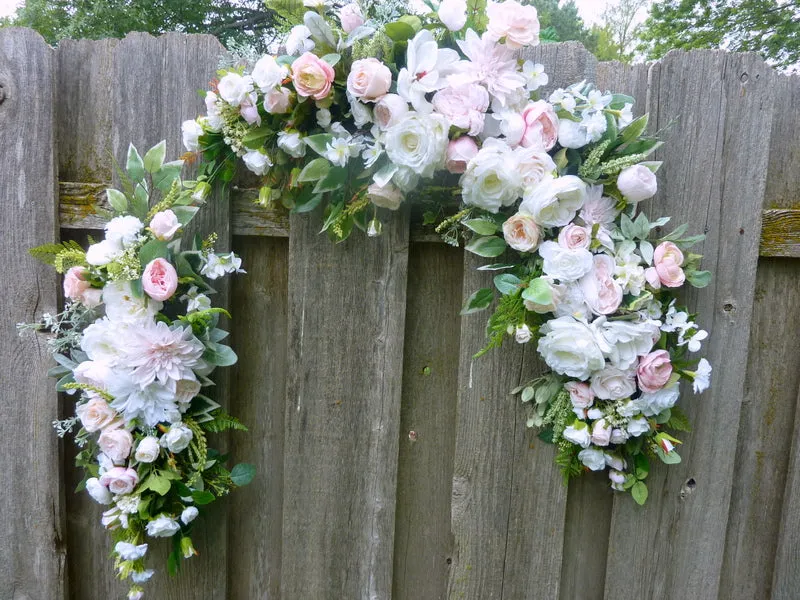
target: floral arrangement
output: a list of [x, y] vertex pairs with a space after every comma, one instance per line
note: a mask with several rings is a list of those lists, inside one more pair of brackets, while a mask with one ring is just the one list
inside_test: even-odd
[[557, 445], [557, 462], [566, 477], [607, 469], [612, 489], [630, 491], [636, 503], [645, 503], [650, 460], [680, 463], [675, 433], [690, 430], [685, 414], [677, 407], [680, 380], [690, 381], [696, 394], [708, 387], [711, 368], [707, 360], [694, 358], [707, 334], [678, 302], [676, 294], [685, 283], [703, 288], [712, 276], [699, 268], [701, 257], [687, 250], [704, 237], [687, 235], [686, 224], [662, 236], [668, 217], [650, 222], [639, 205], [656, 194], [658, 163], [646, 159], [662, 142], [646, 133], [649, 117], [632, 118], [633, 97], [600, 91], [584, 81], [540, 99], [538, 90], [549, 82], [543, 66], [521, 57], [520, 51], [540, 42], [536, 8], [513, 1], [444, 0], [424, 15], [399, 14], [370, 2], [350, 3], [337, 10], [318, 0], [305, 1], [306, 13], [293, 2], [274, 5], [291, 26], [279, 56], [263, 56], [253, 64], [223, 69], [205, 97], [207, 115], [183, 124], [184, 145], [204, 158], [198, 189], [202, 191], [214, 180], [231, 181], [239, 158], [262, 180], [259, 203], [279, 202], [296, 213], [323, 207], [323, 229], [337, 242], [346, 239], [355, 227], [375, 236], [381, 233], [378, 208], [397, 210], [405, 200], [423, 206], [423, 219], [448, 241], [480, 256], [502, 260], [479, 268], [495, 272], [494, 287], [478, 290], [466, 301], [463, 315], [490, 307], [500, 295], [487, 326], [489, 344], [479, 355], [511, 336], [520, 344], [533, 343], [551, 372], [513, 390], [530, 408], [529, 426], [539, 428], [541, 439]]
[[101, 523], [113, 536], [115, 565], [119, 577], [133, 582], [128, 597], [133, 600], [143, 597], [142, 584], [153, 575], [144, 560], [152, 538], [172, 538], [172, 550], [167, 564], [171, 574], [178, 570], [180, 559], [196, 555], [190, 535], [200, 508], [253, 479], [254, 467], [241, 463], [229, 471], [224, 465], [226, 457], [209, 446], [208, 434], [230, 429], [247, 430], [239, 421], [225, 412], [206, 392], [213, 384], [209, 376], [217, 366], [232, 366], [238, 357], [223, 341], [228, 334], [219, 327], [219, 316], [228, 312], [211, 306], [209, 281], [242, 271], [238, 256], [213, 252], [214, 234], [204, 241], [196, 237], [190, 249], [181, 249], [181, 233], [200, 208], [194, 182], [181, 183], [180, 176], [183, 161], [166, 162], [164, 141], [141, 156], [133, 146], [128, 149], [127, 174], [121, 174], [124, 191], [109, 188], [107, 195], [114, 214], [105, 227], [105, 238], [84, 250], [76, 241], [35, 247], [31, 253], [64, 273], [65, 310], [57, 316], [44, 315], [42, 323], [21, 327], [52, 332], [48, 345], [58, 365], [48, 374], [59, 378], [57, 389], [77, 397], [73, 416], [54, 424], [60, 436], [72, 432], [79, 450], [75, 462], [86, 473], [77, 491], [85, 489], [97, 503], [107, 506]]

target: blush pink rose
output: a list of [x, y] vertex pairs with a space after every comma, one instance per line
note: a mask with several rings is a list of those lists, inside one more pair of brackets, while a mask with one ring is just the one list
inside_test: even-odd
[[170, 241], [181, 226], [176, 215], [172, 210], [168, 209], [156, 213], [150, 221], [149, 228], [157, 239], [164, 241]]
[[558, 237], [558, 244], [564, 248], [571, 249], [583, 248], [588, 249], [591, 243], [591, 230], [574, 224], [570, 224], [560, 230]]
[[667, 287], [680, 287], [685, 282], [685, 274], [681, 266], [684, 260], [683, 252], [672, 242], [663, 242], [655, 248], [653, 259], [654, 263], [654, 267], [662, 284]]
[[661, 281], [655, 267], [650, 267], [645, 270], [644, 276], [646, 280], [651, 286], [652, 288], [657, 289], [661, 289]]
[[578, 409], [586, 409], [592, 406], [595, 396], [588, 383], [573, 381], [571, 381], [564, 384], [564, 388], [569, 392], [571, 401], [574, 407]]
[[610, 256], [603, 254], [593, 256], [593, 269], [581, 279], [579, 283], [587, 304], [594, 315], [608, 315], [614, 313], [620, 306], [623, 294], [622, 287], [613, 279], [614, 261]]
[[509, 48], [518, 49], [524, 46], [535, 45], [539, 44], [539, 36], [540, 26], [536, 8], [528, 5], [524, 6], [513, 0], [507, 0], [503, 2], [489, 2], [486, 9], [486, 14], [488, 18], [487, 33], [491, 39], [499, 40], [504, 38], [506, 44]]
[[388, 93], [392, 79], [391, 72], [387, 66], [375, 58], [366, 58], [354, 61], [347, 79], [347, 88], [352, 96], [366, 102], [376, 102]]
[[99, 480], [100, 484], [108, 488], [113, 494], [120, 495], [127, 494], [133, 491], [139, 480], [137, 472], [133, 468], [117, 467], [113, 467], [104, 473]]
[[476, 156], [479, 150], [475, 141], [466, 135], [449, 142], [446, 157], [446, 168], [450, 173], [459, 174], [464, 173], [470, 160]]
[[93, 432], [115, 428], [121, 426], [122, 421], [117, 414], [103, 398], [95, 397], [76, 408], [76, 413], [84, 429], [89, 432]]
[[449, 86], [437, 92], [434, 96], [432, 102], [436, 111], [444, 116], [452, 126], [466, 131], [471, 136], [478, 135], [484, 128], [485, 113], [488, 109], [490, 100], [488, 91], [482, 86], [477, 84], [466, 84], [455, 87]]
[[348, 34], [360, 26], [364, 24], [364, 18], [360, 8], [355, 2], [344, 6], [339, 13], [340, 22], [343, 30]]
[[641, 358], [637, 371], [637, 378], [640, 389], [645, 392], [652, 393], [656, 392], [664, 387], [669, 380], [673, 371], [669, 353], [665, 350], [658, 350], [648, 354]]
[[551, 105], [545, 101], [540, 100], [529, 104], [524, 110], [522, 116], [525, 126], [520, 145], [527, 148], [532, 147], [549, 151], [555, 144], [558, 138], [559, 120]]
[[505, 240], [510, 247], [521, 252], [533, 252], [538, 248], [542, 240], [542, 230], [530, 214], [518, 213], [506, 219], [502, 227]]
[[107, 429], [98, 437], [98, 444], [100, 448], [113, 462], [118, 464], [123, 462], [130, 454], [133, 443], [133, 439], [131, 433], [125, 429], [117, 428], [115, 429]]
[[374, 111], [374, 115], [375, 121], [381, 128], [386, 129], [400, 122], [409, 113], [408, 103], [400, 96], [396, 94], [385, 94], [376, 104]]
[[271, 114], [284, 114], [290, 109], [291, 91], [285, 87], [281, 87], [278, 89], [272, 90], [267, 93], [263, 104], [265, 111]]
[[162, 258], [156, 258], [149, 263], [145, 268], [142, 277], [142, 282], [143, 290], [153, 299], [159, 301], [165, 301], [172, 297], [177, 288], [178, 282], [178, 277], [175, 268], [166, 260]]
[[71, 300], [80, 303], [89, 308], [93, 308], [101, 303], [102, 290], [92, 288], [90, 282], [86, 279], [88, 275], [88, 270], [83, 267], [76, 266], [69, 269], [65, 275], [63, 286], [65, 296]]
[[329, 64], [310, 52], [305, 52], [291, 64], [291, 77], [298, 95], [306, 97], [311, 97], [317, 100], [322, 100], [329, 95], [335, 74], [333, 69]]

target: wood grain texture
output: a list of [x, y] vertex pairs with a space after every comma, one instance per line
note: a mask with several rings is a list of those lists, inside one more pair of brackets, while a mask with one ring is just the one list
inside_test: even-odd
[[58, 278], [50, 267], [40, 264], [28, 254], [28, 248], [57, 241], [57, 184], [55, 114], [55, 75], [53, 51], [38, 34], [28, 29], [0, 28], [0, 82], [5, 100], [0, 104], [0, 129], [4, 145], [0, 157], [0, 171], [6, 178], [0, 189], [0, 213], [4, 234], [0, 240], [0, 282], [13, 293], [0, 304], [0, 384], [3, 390], [3, 417], [0, 421], [0, 507], [0, 596], [4, 599], [65, 598], [66, 583], [62, 480], [58, 440], [50, 423], [58, 417], [58, 399], [53, 382], [44, 375], [53, 364], [46, 348], [46, 335], [18, 335], [14, 324], [37, 321], [45, 313], [55, 314], [58, 310]]
[[[800, 209], [768, 209], [763, 211], [762, 218], [762, 234], [759, 255], [765, 257], [787, 257], [800, 258]], [[779, 200], [780, 196], [767, 195], [767, 201], [775, 202]], [[785, 173], [790, 174], [795, 171], [788, 171]]]
[[715, 273], [711, 285], [702, 291], [688, 290], [685, 298], [691, 310], [700, 314], [699, 324], [712, 333], [702, 352], [716, 369], [712, 388], [697, 398], [684, 387], [682, 405], [693, 423], [693, 433], [683, 436], [682, 464], [652, 469], [647, 481], [651, 493], [646, 506], [641, 508], [623, 494], [615, 498], [610, 539], [606, 591], [606, 597], [674, 598], [679, 597], [714, 598], [718, 596], [727, 521], [735, 459], [731, 441], [736, 439], [743, 396], [759, 237], [759, 215], [764, 196], [769, 140], [762, 134], [771, 128], [773, 105], [768, 66], [753, 55], [732, 55], [709, 51], [687, 53], [674, 51], [651, 67], [648, 106], [657, 129], [675, 121], [667, 142], [656, 158], [665, 161], [659, 176], [660, 192], [647, 208], [650, 216], [672, 215], [671, 226], [688, 221], [693, 232], [707, 231], [707, 240], [697, 251], [704, 254], [703, 267]]
[[394, 213], [385, 225], [383, 235], [375, 240], [356, 234], [342, 244], [332, 245], [326, 236], [319, 236], [320, 212], [309, 215], [292, 215], [289, 260], [289, 378], [287, 386], [283, 519], [282, 596], [284, 600], [325, 599], [379, 599], [391, 597], [393, 553], [408, 248], [408, 220], [404, 212]]
[[453, 544], [450, 526], [453, 465], [455, 445], [455, 422], [458, 381], [458, 362], [462, 293], [462, 251], [445, 245], [412, 244], [410, 248], [401, 415], [400, 423], [393, 594], [394, 600], [444, 600], [446, 594]]

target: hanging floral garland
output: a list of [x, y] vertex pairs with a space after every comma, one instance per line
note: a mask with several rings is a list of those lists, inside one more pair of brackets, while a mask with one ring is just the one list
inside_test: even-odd
[[355, 228], [379, 236], [378, 208], [397, 210], [404, 201], [422, 205], [425, 219], [451, 244], [465, 243], [466, 251], [501, 261], [479, 269], [496, 272], [494, 287], [478, 290], [467, 300], [463, 315], [488, 308], [500, 297], [488, 322], [489, 350], [511, 335], [519, 344], [534, 343], [551, 372], [514, 390], [530, 408], [529, 426], [540, 428], [540, 438], [557, 445], [557, 462], [566, 477], [607, 469], [612, 489], [629, 491], [640, 505], [647, 499], [646, 477], [653, 458], [668, 464], [680, 462], [675, 432], [690, 430], [687, 418], [677, 406], [680, 380], [690, 381], [696, 394], [708, 387], [711, 368], [707, 360], [694, 358], [707, 334], [678, 303], [676, 292], [687, 283], [700, 288], [710, 283], [710, 273], [699, 269], [701, 257], [687, 251], [704, 237], [687, 234], [686, 224], [659, 238], [658, 232], [670, 219], [648, 220], [639, 205], [656, 194], [658, 163], [646, 159], [661, 143], [646, 133], [648, 116], [632, 119], [633, 97], [600, 91], [584, 81], [541, 98], [537, 91], [549, 81], [542, 65], [519, 58], [519, 50], [540, 43], [537, 10], [512, 0], [499, 2], [444, 0], [425, 15], [402, 14], [399, 3], [358, 2], [334, 11], [321, 1], [306, 1], [307, 13], [295, 3], [274, 3], [273, 10], [291, 26], [280, 54], [223, 70], [205, 98], [207, 115], [183, 124], [184, 145], [204, 159], [197, 190], [206, 194], [213, 180], [231, 181], [239, 159], [264, 182], [257, 201], [265, 205], [279, 202], [296, 214], [322, 207], [323, 228], [334, 241], [344, 241]]
[[128, 149], [127, 174], [121, 174], [124, 191], [109, 189], [106, 194], [115, 213], [106, 226], [104, 239], [84, 249], [74, 241], [37, 247], [30, 252], [64, 274], [65, 309], [60, 315], [44, 315], [42, 323], [21, 327], [52, 332], [48, 347], [57, 364], [48, 374], [59, 379], [57, 388], [76, 399], [73, 415], [54, 424], [60, 437], [72, 432], [79, 450], [75, 463], [86, 473], [77, 491], [84, 489], [99, 503], [107, 507], [101, 521], [114, 540], [114, 566], [120, 578], [132, 580], [128, 598], [138, 600], [144, 595], [141, 585], [154, 574], [145, 564], [145, 556], [154, 538], [172, 538], [168, 570], [176, 573], [181, 559], [196, 555], [190, 535], [201, 508], [253, 479], [254, 467], [243, 463], [226, 469], [224, 455], [209, 446], [208, 434], [246, 428], [210, 397], [210, 375], [216, 367], [233, 365], [238, 357], [223, 341], [228, 334], [219, 327], [219, 316], [228, 312], [211, 306], [211, 281], [241, 271], [241, 260], [232, 253], [218, 255], [213, 248], [216, 236], [193, 240], [190, 249], [181, 249], [181, 233], [199, 209], [193, 183], [184, 186], [179, 177], [184, 161], [165, 162], [164, 141], [141, 157], [133, 145]]

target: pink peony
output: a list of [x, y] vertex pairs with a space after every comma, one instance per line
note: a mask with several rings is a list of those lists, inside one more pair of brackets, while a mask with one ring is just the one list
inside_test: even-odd
[[521, 252], [532, 252], [536, 250], [540, 244], [543, 237], [541, 228], [530, 215], [522, 213], [517, 213], [506, 220], [502, 227], [505, 240], [510, 247]]
[[658, 350], [648, 354], [641, 358], [637, 371], [637, 378], [640, 389], [644, 392], [653, 393], [658, 391], [663, 388], [670, 379], [673, 369], [670, 360], [670, 354], [665, 350]]
[[469, 135], [473, 136], [477, 135], [483, 130], [485, 114], [489, 106], [489, 94], [483, 86], [474, 83], [451, 87], [447, 87], [437, 92], [432, 99], [435, 110], [444, 116], [452, 126], [467, 131]]
[[172, 297], [177, 288], [178, 282], [178, 277], [175, 269], [168, 261], [163, 258], [156, 258], [149, 263], [145, 268], [142, 277], [142, 282], [143, 290], [153, 299], [159, 301], [165, 301]]
[[569, 224], [561, 230], [558, 236], [558, 244], [563, 247], [569, 249], [573, 249], [582, 248], [589, 249], [591, 242], [591, 230], [574, 224]]
[[326, 62], [310, 52], [305, 52], [291, 64], [291, 76], [298, 95], [305, 97], [311, 97], [317, 100], [322, 100], [329, 95], [335, 74], [333, 68]]
[[555, 144], [558, 138], [559, 121], [551, 105], [543, 100], [539, 100], [528, 104], [522, 113], [525, 128], [519, 143], [524, 147], [531, 147], [549, 151]]
[[360, 8], [355, 2], [344, 6], [340, 11], [339, 16], [342, 28], [345, 32], [349, 34], [357, 28], [364, 24], [364, 18]]
[[113, 467], [107, 471], [101, 476], [99, 481], [101, 485], [106, 486], [113, 494], [120, 495], [127, 494], [133, 491], [139, 480], [137, 472], [133, 468], [117, 467]]
[[172, 210], [168, 210], [158, 212], [154, 215], [150, 222], [149, 228], [156, 238], [163, 241], [170, 241], [181, 226], [175, 214]]
[[347, 79], [347, 90], [354, 97], [366, 102], [376, 102], [388, 93], [392, 79], [391, 72], [387, 66], [375, 58], [366, 58], [354, 61]]
[[80, 303], [89, 308], [92, 308], [100, 304], [101, 300], [102, 290], [92, 288], [90, 283], [86, 278], [88, 275], [88, 270], [83, 267], [76, 266], [69, 269], [65, 275], [63, 286], [65, 296], [71, 300]]
[[623, 293], [622, 288], [612, 277], [615, 265], [612, 258], [604, 254], [598, 254], [593, 257], [593, 269], [580, 280], [580, 286], [587, 304], [594, 315], [608, 315], [614, 313], [621, 305]]
[[672, 242], [663, 242], [655, 248], [653, 259], [655, 269], [660, 281], [664, 286], [671, 287], [680, 287], [685, 282], [685, 274], [681, 266], [684, 260], [683, 252]]
[[475, 141], [471, 138], [467, 136], [463, 136], [449, 142], [446, 159], [446, 168], [450, 173], [459, 174], [464, 173], [470, 160], [476, 156], [479, 150]]
[[501, 3], [489, 2], [486, 9], [486, 14], [488, 18], [487, 33], [494, 40], [505, 39], [506, 44], [509, 48], [518, 49], [524, 46], [535, 45], [539, 44], [539, 34], [540, 26], [536, 8], [528, 5], [524, 6], [513, 0], [507, 0]]

